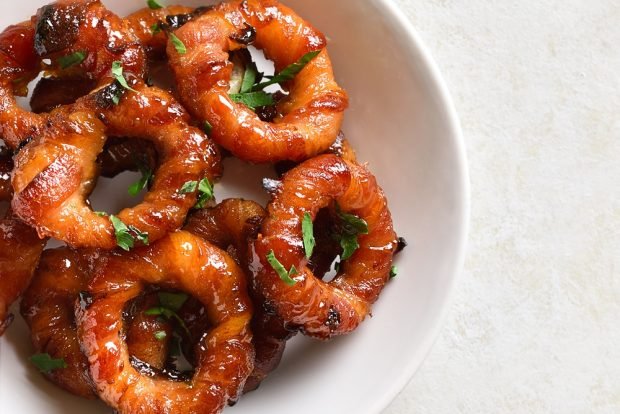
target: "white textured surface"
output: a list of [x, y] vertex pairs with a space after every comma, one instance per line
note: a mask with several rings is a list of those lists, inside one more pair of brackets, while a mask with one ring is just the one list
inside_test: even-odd
[[441, 336], [419, 372], [384, 414], [425, 413], [620, 413], [620, 3], [616, 0], [554, 0], [517, 2], [510, 0], [397, 0], [431, 50], [448, 83], [462, 121], [470, 165], [472, 188], [472, 225], [465, 270]]

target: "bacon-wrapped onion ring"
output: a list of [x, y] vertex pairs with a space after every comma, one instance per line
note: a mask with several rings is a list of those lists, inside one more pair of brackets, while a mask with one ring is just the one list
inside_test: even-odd
[[[254, 202], [240, 199], [227, 199], [211, 209], [201, 210], [191, 215], [184, 229], [203, 238], [219, 247], [228, 251], [242, 266], [247, 272], [248, 243], [250, 239], [255, 237], [267, 213], [260, 205]], [[255, 305], [255, 313], [252, 321], [253, 341], [256, 351], [254, 370], [246, 382], [243, 392], [248, 392], [256, 389], [269, 373], [276, 369], [279, 364], [284, 352], [286, 343], [296, 332], [287, 329], [281, 318], [268, 310], [262, 297], [251, 290], [251, 294]]]
[[[76, 301], [80, 300], [80, 293], [86, 289], [87, 284], [91, 277], [91, 267], [103, 253], [95, 251], [77, 251], [65, 247], [56, 249], [46, 250], [43, 254], [32, 282], [24, 294], [21, 304], [21, 313], [30, 328], [32, 342], [36, 353], [47, 353], [53, 358], [62, 359], [67, 367], [44, 373], [49, 380], [67, 391], [82, 397], [92, 399], [97, 397], [88, 369], [88, 361], [81, 351], [77, 336], [74, 311]], [[155, 369], [163, 370], [169, 347], [168, 341], [159, 341], [154, 334], [163, 330], [169, 337], [172, 329], [171, 325], [155, 316], [146, 315], [144, 311], [158, 305], [158, 296], [153, 293], [144, 296], [134, 305], [135, 313], [129, 316], [127, 331], [127, 344], [132, 357]]]
[[[371, 304], [375, 301], [388, 279], [393, 256], [397, 243], [386, 199], [372, 174], [365, 168], [332, 155], [322, 155], [305, 162], [286, 173], [268, 208], [268, 216], [254, 245], [253, 269], [255, 286], [268, 302], [273, 304], [280, 316], [289, 324], [300, 327], [304, 333], [322, 339], [350, 332], [358, 326], [369, 313]], [[302, 220], [306, 212], [314, 219], [320, 209], [330, 206], [334, 200], [344, 212], [356, 215], [367, 222], [369, 234], [359, 235], [359, 249], [347, 260], [342, 263], [335, 279], [328, 284], [315, 277], [307, 266], [304, 250], [302, 231]], [[298, 273], [291, 276], [296, 283], [290, 287], [283, 281], [266, 258], [272, 252], [287, 271], [294, 265]]]
[[188, 181], [199, 181], [205, 176], [212, 182], [220, 173], [219, 153], [203, 131], [188, 125], [189, 117], [169, 93], [136, 81], [131, 84], [136, 92], [126, 91], [116, 106], [111, 100], [121, 87], [118, 83], [113, 83], [79, 100], [74, 105], [62, 107], [51, 113], [47, 126], [38, 137], [23, 148], [16, 158], [16, 167], [12, 181], [15, 193], [12, 203], [13, 209], [22, 220], [36, 228], [40, 236], [51, 236], [64, 241], [72, 247], [93, 247], [112, 249], [117, 245], [114, 228], [109, 218], [95, 214], [85, 199], [93, 189], [97, 175], [96, 159], [106, 141], [106, 134], [151, 140], [158, 149], [159, 167], [154, 175], [153, 183], [143, 202], [132, 208], [122, 210], [117, 216], [124, 224], [148, 235], [149, 241], [154, 241], [182, 226], [188, 211], [196, 202], [196, 193], [182, 194], [181, 189]]
[[[254, 352], [251, 342], [250, 324], [252, 313], [243, 272], [230, 256], [201, 239], [186, 232], [175, 232], [151, 246], [137, 249], [129, 253], [111, 253], [100, 263], [88, 288], [90, 300], [76, 309], [79, 339], [90, 363], [91, 374], [101, 398], [121, 414], [193, 412], [219, 413], [228, 401], [236, 400], [253, 366]], [[127, 348], [122, 339], [122, 312], [126, 303], [137, 296], [147, 284], [157, 284], [167, 288], [185, 290], [200, 300], [207, 310], [213, 328], [203, 338], [197, 348], [197, 366], [195, 376], [188, 382], [173, 382], [160, 378], [143, 376], [131, 365]]]
[[[97, 0], [60, 0], [54, 3], [42, 7], [30, 21], [8, 27], [0, 35], [0, 135], [9, 148], [17, 148], [23, 143], [39, 133], [46, 123], [46, 117], [20, 108], [16, 102], [15, 95], [26, 95], [28, 83], [36, 77], [43, 68], [53, 76], [85, 79], [98, 80], [108, 73], [114, 60], [122, 62], [125, 71], [140, 77], [144, 75], [146, 66], [146, 55], [138, 39], [128, 30], [127, 23], [108, 10]], [[69, 67], [63, 69], [59, 60], [77, 53], [82, 57]], [[43, 59], [49, 59], [50, 63], [44, 66]]]
[[[168, 41], [168, 54], [182, 101], [195, 117], [210, 123], [212, 127], [211, 138], [242, 160], [259, 163], [286, 160], [301, 161], [326, 150], [337, 137], [348, 100], [346, 93], [335, 82], [324, 36], [290, 9], [274, 0], [240, 0], [222, 3], [176, 30], [175, 34], [188, 51], [182, 55], [176, 49], [175, 42]], [[233, 67], [229, 60], [229, 52], [251, 44], [264, 51], [267, 57], [273, 60], [278, 71], [295, 62], [309, 52], [323, 50], [296, 77], [285, 86], [290, 94], [277, 105], [278, 114], [273, 123], [261, 121], [257, 114], [244, 105], [232, 101], [229, 95], [229, 82]]]
[[[9, 208], [0, 224], [0, 337], [12, 321], [12, 316], [9, 312], [9, 307], [21, 294], [26, 288], [30, 282], [44, 247], [47, 241], [39, 239], [35, 231], [20, 221]], [[13, 165], [10, 152], [2, 150], [0, 154], [0, 202], [9, 201], [12, 194], [10, 183], [10, 176]]]

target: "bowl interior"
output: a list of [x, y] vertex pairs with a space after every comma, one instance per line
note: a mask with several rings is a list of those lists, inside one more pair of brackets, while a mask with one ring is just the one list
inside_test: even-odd
[[[258, 390], [244, 397], [230, 412], [239, 414], [286, 413], [310, 414], [318, 411], [333, 413], [377, 413], [386, 406], [414, 372], [433, 342], [462, 258], [467, 213], [467, 182], [465, 161], [457, 123], [442, 85], [422, 46], [388, 0], [313, 0], [289, 0], [285, 2], [323, 31], [330, 38], [329, 48], [338, 80], [350, 94], [351, 106], [347, 113], [344, 131], [356, 149], [360, 160], [368, 163], [387, 194], [399, 236], [405, 237], [409, 245], [396, 261], [399, 271], [398, 277], [389, 283], [373, 310], [373, 315], [353, 334], [324, 343], [299, 337], [291, 342], [281, 366]], [[18, 316], [14, 325], [0, 342], [0, 413], [18, 405], [23, 413], [109, 413], [102, 404], [74, 398], [46, 382], [26, 361], [31, 352], [27, 330]], [[216, 188], [218, 199], [240, 195], [262, 201], [267, 199], [259, 186], [262, 176], [272, 174], [269, 167], [250, 166], [230, 160], [223, 184]], [[46, 0], [23, 0], [2, 7], [0, 27], [26, 19]], [[111, 9], [123, 15], [144, 6], [141, 0], [105, 0]], [[205, 2], [188, 0], [180, 2], [189, 5], [201, 5]], [[110, 183], [110, 192], [121, 183]], [[112, 210], [115, 202], [105, 201]]]

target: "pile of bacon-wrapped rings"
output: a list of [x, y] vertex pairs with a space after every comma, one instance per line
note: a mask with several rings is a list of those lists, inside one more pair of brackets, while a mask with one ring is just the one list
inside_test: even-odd
[[[393, 272], [392, 258], [404, 241], [397, 239], [384, 194], [367, 168], [357, 163], [353, 151], [340, 132], [348, 95], [335, 83], [324, 35], [290, 9], [273, 0], [236, 0], [198, 9], [180, 6], [160, 7], [157, 2], [123, 19], [112, 13], [96, 0], [61, 0], [41, 8], [30, 20], [7, 28], [0, 34], [0, 135], [6, 146], [0, 155], [0, 199], [11, 203], [0, 227], [0, 335], [13, 320], [8, 307], [21, 296], [21, 313], [31, 330], [36, 364], [50, 380], [74, 394], [101, 399], [119, 413], [216, 413], [258, 385], [279, 363], [286, 341], [297, 332], [324, 340], [353, 331], [370, 313], [370, 308]], [[266, 210], [255, 202], [236, 199], [210, 203], [210, 185], [222, 177], [221, 152], [251, 163], [272, 163], [282, 173], [280, 179], [264, 181], [271, 198]], [[233, 62], [252, 45], [263, 51], [278, 73], [297, 64], [297, 73], [282, 82], [275, 104], [256, 109], [232, 98], [240, 66]], [[154, 170], [142, 203], [112, 215], [92, 211], [88, 199], [99, 177], [146, 168]], [[156, 61], [168, 66], [175, 83], [169, 92], [148, 82]], [[15, 99], [43, 72], [31, 98], [31, 111], [20, 108]], [[193, 370], [181, 372], [171, 349], [180, 345]], [[50, 237], [64, 242], [66, 247], [43, 250]], [[334, 280], [321, 280], [340, 256]], [[344, 256], [343, 234], [354, 247]]]

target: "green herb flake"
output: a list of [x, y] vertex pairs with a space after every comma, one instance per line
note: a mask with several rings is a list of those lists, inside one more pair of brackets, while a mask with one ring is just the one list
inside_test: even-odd
[[169, 33], [169, 37], [175, 48], [178, 53], [182, 55], [187, 53], [187, 51], [186, 47], [183, 43], [174, 33]]
[[[124, 88], [131, 91], [138, 92], [129, 86], [123, 74], [123, 69], [121, 61], [114, 61], [112, 65], [111, 71], [113, 76], [118, 83]], [[117, 100], [114, 100], [115, 104], [119, 104]], [[120, 100], [120, 96], [116, 99]]]
[[190, 332], [182, 318], [174, 311], [162, 306], [151, 308], [144, 312], [145, 315], [150, 316], [160, 316], [165, 318], [169, 320], [174, 320], [183, 330], [190, 337]]
[[246, 93], [251, 92], [257, 80], [259, 73], [256, 65], [254, 61], [249, 61], [246, 65], [244, 73], [240, 90], [240, 93]]
[[198, 191], [197, 202], [194, 207], [196, 209], [201, 209], [205, 207], [208, 201], [214, 198], [213, 187], [208, 178], [204, 178], [198, 182], [199, 181], [191, 181], [185, 182], [179, 191], [182, 194], [187, 194], [192, 193]]
[[129, 187], [128, 192], [131, 196], [136, 196], [144, 189], [149, 185], [153, 178], [153, 172], [146, 169], [141, 170], [142, 175], [140, 180]]
[[271, 85], [278, 84], [289, 81], [294, 79], [297, 74], [302, 71], [307, 64], [314, 59], [317, 55], [321, 53], [321, 50], [317, 50], [308, 53], [303, 56], [296, 62], [290, 65], [285, 68], [280, 72], [267, 81], [254, 86], [251, 90], [256, 91], [262, 90], [267, 87]]
[[147, 0], [147, 4], [149, 8], [154, 10], [163, 8], [163, 5], [158, 2], [160, 1], [156, 0]]
[[133, 237], [145, 245], [149, 245], [149, 238], [148, 233], [144, 232], [141, 232], [140, 230], [133, 226], [129, 226], [129, 229], [132, 234], [133, 232]]
[[343, 250], [341, 257], [341, 260], [347, 260], [352, 256], [359, 247], [358, 236], [361, 235], [368, 234], [369, 230], [367, 222], [356, 215], [342, 212], [339, 206], [336, 204], [336, 211], [341, 223], [342, 231], [339, 236], [340, 240], [340, 244]]
[[203, 178], [198, 185], [198, 199], [196, 204], [193, 208], [200, 209], [205, 207], [208, 201], [214, 198], [213, 187], [207, 178]]
[[175, 312], [178, 312], [188, 299], [188, 295], [184, 293], [159, 292], [158, 295], [159, 301], [162, 306], [171, 310]]
[[49, 373], [54, 370], [59, 369], [67, 368], [66, 362], [61, 358], [58, 359], [52, 358], [49, 354], [45, 353], [43, 354], [36, 354], [30, 357], [30, 360], [37, 369], [43, 373]]
[[135, 242], [133, 237], [130, 232], [129, 228], [117, 217], [113, 215], [110, 215], [109, 218], [114, 228], [117, 245], [122, 249], [126, 251], [130, 251], [134, 246]]
[[266, 256], [267, 260], [273, 269], [279, 275], [280, 279], [288, 285], [291, 286], [295, 285], [298, 282], [295, 280], [291, 278], [298, 273], [294, 265], [288, 272], [275, 256], [273, 249]]
[[117, 245], [125, 251], [130, 251], [135, 245], [135, 241], [137, 240], [146, 245], [150, 244], [149, 243], [148, 233], [142, 232], [134, 226], [128, 226], [117, 217], [110, 214], [109, 218], [114, 228]]
[[162, 31], [160, 26], [159, 23], [154, 23], [154, 24], [150, 26], [151, 33], [152, 35], [156, 35]]
[[254, 110], [258, 107], [271, 106], [275, 104], [275, 102], [272, 94], [267, 93], [263, 91], [258, 91], [254, 92], [233, 94], [229, 95], [232, 100], [237, 103], [241, 103], [245, 105], [252, 110]]
[[167, 336], [167, 333], [164, 331], [158, 331], [154, 333], [154, 337], [159, 341], [163, 341]]
[[83, 62], [87, 55], [87, 51], [77, 51], [71, 54], [57, 58], [57, 62], [62, 69], [66, 69], [72, 66], [77, 65]]
[[390, 279], [391, 279], [395, 278], [398, 274], [398, 268], [396, 266], [392, 266], [390, 270], [389, 275]]
[[363, 234], [368, 234], [369, 231], [367, 222], [355, 215], [339, 211], [338, 215], [342, 222], [344, 227], [344, 232], [348, 234], [354, 235]]
[[343, 250], [341, 256], [341, 260], [346, 260], [350, 258], [359, 247], [359, 243], [356, 235], [343, 234], [340, 240], [340, 244]]
[[94, 211], [94, 214], [100, 217], [107, 217], [108, 215], [108, 213], [99, 211]]
[[198, 186], [198, 182], [196, 181], [187, 181], [189, 182], [185, 182], [179, 191], [182, 194], [186, 194], [195, 192]]
[[313, 224], [312, 217], [309, 212], [305, 212], [303, 217], [302, 224], [302, 229], [303, 241], [305, 252], [305, 256], [309, 259], [312, 255], [316, 243], [313, 230]]
[[209, 135], [210, 135], [212, 130], [212, 126], [208, 121], [204, 121], [203, 129], [206, 134]]

